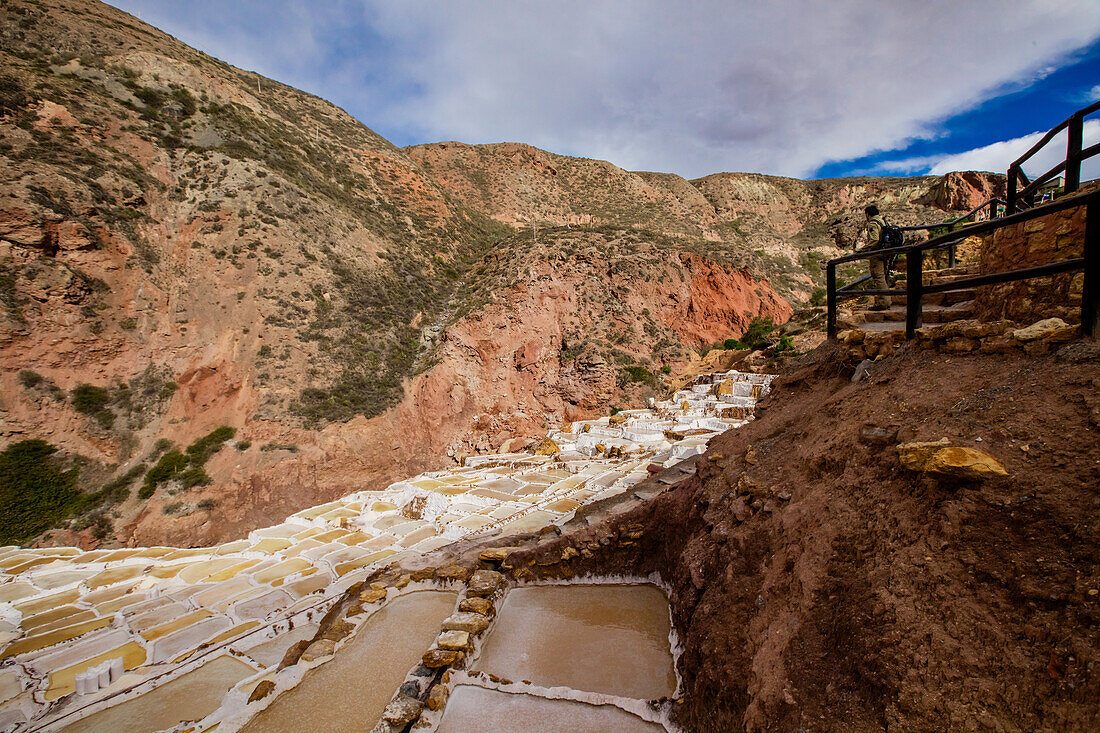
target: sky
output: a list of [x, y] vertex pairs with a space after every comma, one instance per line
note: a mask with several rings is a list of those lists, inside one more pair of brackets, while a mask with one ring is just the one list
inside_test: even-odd
[[[1082, 106], [1100, 99], [1100, 3], [1095, 0], [740, 0], [679, 2], [643, 0], [530, 0], [113, 0], [113, 4], [215, 57], [328, 99], [398, 146], [455, 139], [466, 143], [523, 142], [557, 153], [608, 160], [626, 169], [672, 172], [691, 178], [724, 171], [751, 171], [804, 178], [849, 175], [910, 175], [970, 169], [1001, 171], [1045, 131]], [[1033, 177], [1064, 157], [1064, 142], [1024, 168]], [[1085, 145], [1100, 141], [1100, 124], [1087, 128]]]

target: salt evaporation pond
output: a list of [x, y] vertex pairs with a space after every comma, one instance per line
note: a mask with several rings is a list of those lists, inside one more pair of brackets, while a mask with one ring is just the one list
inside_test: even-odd
[[244, 727], [241, 733], [286, 733], [290, 731], [323, 731], [327, 733], [358, 733], [372, 728], [406, 676], [435, 638], [443, 621], [454, 611], [457, 593], [442, 591], [419, 591], [396, 598], [374, 613], [348, 644], [340, 649], [332, 660], [309, 672], [299, 685], [283, 694]]
[[496, 733], [531, 733], [535, 731], [569, 731], [573, 733], [604, 733], [608, 731], [619, 733], [662, 733], [666, 730], [661, 725], [647, 722], [618, 708], [607, 705], [598, 706], [562, 700], [553, 700], [525, 694], [513, 694], [467, 685], [460, 685], [452, 692], [437, 732], [442, 733], [468, 733], [472, 731], [492, 731]]
[[670, 622], [667, 596], [653, 585], [578, 585], [521, 587], [508, 592], [476, 666], [478, 670], [515, 681], [527, 680], [540, 687], [563, 687], [644, 700], [674, 695], [677, 685], [670, 645]]
[[109, 708], [78, 721], [63, 730], [68, 733], [147, 733], [173, 727], [182, 721], [196, 721], [205, 717], [219, 707], [226, 692], [242, 679], [256, 673], [255, 669], [231, 656], [224, 655], [206, 663], [202, 666], [137, 698]]

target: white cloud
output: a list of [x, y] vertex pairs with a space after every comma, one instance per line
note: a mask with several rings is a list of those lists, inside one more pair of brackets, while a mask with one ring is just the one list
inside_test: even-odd
[[235, 64], [250, 67], [330, 99], [381, 132], [422, 141], [457, 139], [468, 142], [523, 141], [558, 152], [604, 158], [629, 169], [667, 170], [693, 177], [723, 170], [748, 170], [805, 176], [827, 161], [855, 158], [940, 134], [937, 122], [1013, 87], [1025, 86], [1056, 68], [1073, 52], [1100, 35], [1100, 4], [1092, 0], [988, 0], [867, 3], [863, 0], [814, 0], [659, 2], [655, 0], [560, 0], [554, 3], [428, 0], [340, 0], [306, 5], [289, 0], [236, 4], [221, 0], [118, 0], [119, 5]]
[[[1009, 165], [1025, 153], [1045, 135], [1047, 131], [1039, 131], [1027, 135], [939, 158], [934, 161], [924, 159], [931, 164], [928, 168], [929, 174], [938, 175], [951, 171], [972, 170], [1006, 172]], [[1067, 136], [1064, 130], [1057, 135], [1023, 165], [1024, 173], [1033, 180], [1066, 159]], [[1083, 128], [1083, 147], [1100, 142], [1100, 120], [1087, 119]], [[1089, 180], [1100, 176], [1100, 157], [1095, 157], [1082, 164], [1081, 180]]]

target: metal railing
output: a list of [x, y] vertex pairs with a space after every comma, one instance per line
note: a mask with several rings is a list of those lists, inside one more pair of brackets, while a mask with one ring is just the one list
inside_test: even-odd
[[[1100, 153], [1100, 142], [1083, 149], [1083, 128], [1084, 118], [1100, 109], [1100, 101], [1079, 110], [1046, 133], [1035, 145], [1009, 166], [1008, 175], [1007, 214], [1012, 214], [1024, 208], [1035, 206], [1035, 196], [1042, 186], [1064, 172], [1065, 176], [1063, 194], [1072, 194], [1079, 190], [1081, 162]], [[1068, 130], [1066, 159], [1033, 180], [1029, 180], [1021, 166], [1044, 147], [1062, 130]]]
[[[1076, 270], [1084, 270], [1081, 328], [1087, 336], [1097, 335], [1097, 318], [1100, 311], [1100, 191], [1055, 200], [1051, 203], [996, 219], [975, 223], [917, 244], [860, 252], [830, 260], [827, 264], [827, 332], [830, 339], [836, 338], [837, 305], [839, 298], [869, 295], [906, 295], [906, 338], [913, 338], [922, 326], [922, 301], [924, 295], [1028, 279]], [[1037, 266], [1004, 272], [981, 275], [933, 285], [923, 285], [923, 260], [925, 251], [951, 246], [965, 237], [989, 233], [1001, 228], [1080, 206], [1086, 206], [1086, 227], [1082, 256]], [[855, 286], [870, 278], [865, 277], [838, 289], [836, 283], [836, 267], [843, 263], [891, 255], [906, 255], [906, 289], [876, 289], [854, 290]]]

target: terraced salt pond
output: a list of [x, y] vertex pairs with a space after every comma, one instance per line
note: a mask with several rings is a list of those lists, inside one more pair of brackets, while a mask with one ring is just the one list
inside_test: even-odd
[[534, 730], [605, 731], [665, 731], [646, 701], [673, 696], [678, 688], [671, 647], [671, 629], [667, 597], [658, 587], [642, 584], [572, 584], [522, 587], [509, 592], [470, 675], [455, 686], [437, 730], [449, 733], [478, 730], [524, 733]]
[[667, 599], [663, 591], [653, 585], [566, 585], [523, 587], [511, 591], [506, 598], [475, 669], [513, 680], [528, 680], [541, 687], [562, 687], [639, 699], [652, 699], [675, 694], [676, 680], [670, 648], [670, 623]]
[[[426, 558], [454, 542], [526, 533], [571, 523], [589, 504], [632, 492], [649, 477], [665, 487], [675, 481], [660, 472], [704, 451], [708, 438], [751, 421], [756, 400], [768, 391], [771, 376], [731, 371], [702, 376], [667, 400], [652, 402], [649, 407], [554, 427], [536, 452], [468, 456], [462, 465], [398, 481], [383, 491], [360, 491], [292, 515], [279, 524], [250, 532], [245, 538], [206, 548], [143, 547], [106, 549], [0, 547], [0, 731], [52, 731], [79, 721], [98, 722], [104, 705], [139, 711], [134, 693], [170, 709], [179, 703], [178, 721], [199, 719], [203, 710], [178, 696], [153, 696], [184, 679], [191, 685], [231, 668], [250, 667], [247, 682], [219, 681], [223, 705], [195, 729], [227, 731], [260, 704], [244, 705], [259, 677], [272, 678], [288, 646], [314, 635], [317, 623], [348, 590], [386, 566], [413, 568], [434, 562]], [[581, 673], [594, 667], [581, 654], [531, 665], [562, 640], [550, 638], [558, 624], [571, 629], [569, 637], [590, 626], [609, 638], [623, 631], [615, 620], [641, 613], [629, 604], [610, 609], [579, 591], [578, 600], [534, 607], [534, 589], [518, 589], [507, 603], [479, 669], [541, 685], [638, 701], [669, 694], [670, 663], [602, 664], [603, 670], [621, 667], [620, 679], [599, 679]], [[667, 619], [650, 640], [623, 641], [645, 657], [667, 632]], [[199, 672], [191, 669], [204, 658], [220, 657], [231, 651], [240, 657], [205, 663]], [[640, 500], [652, 495], [652, 486], [633, 496]], [[644, 668], [652, 679], [629, 676]], [[529, 651], [517, 654], [521, 638]], [[524, 635], [525, 623], [538, 632]]]
[[410, 669], [415, 666], [438, 632], [441, 624], [454, 610], [457, 593], [441, 591], [420, 591], [398, 597], [374, 613], [346, 646], [341, 649], [332, 660], [307, 673], [300, 684], [282, 695], [240, 730], [246, 733], [287, 733], [291, 731], [324, 731], [328, 733], [354, 733], [371, 729]]
[[257, 672], [251, 666], [229, 655], [223, 655], [184, 675], [138, 698], [116, 705], [66, 727], [64, 733], [147, 733], [173, 727], [181, 721], [200, 720], [219, 707], [227, 690], [243, 679]]

